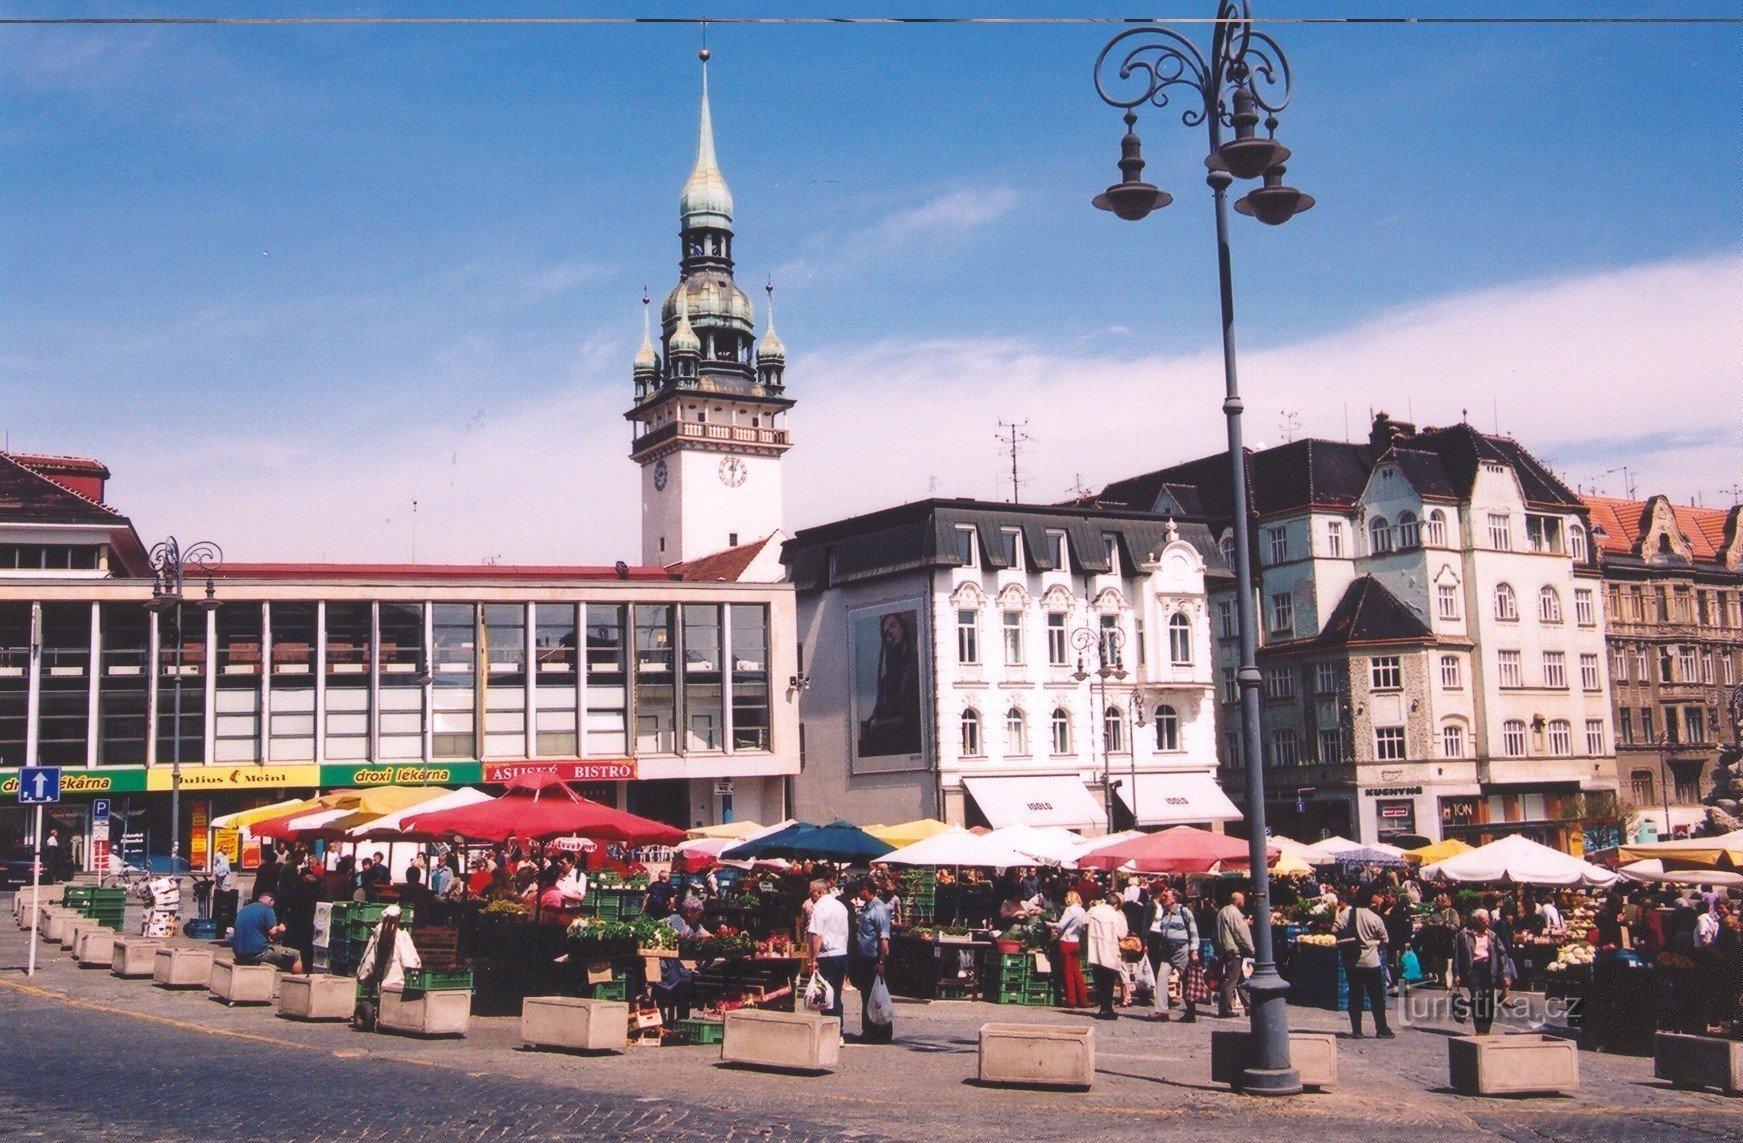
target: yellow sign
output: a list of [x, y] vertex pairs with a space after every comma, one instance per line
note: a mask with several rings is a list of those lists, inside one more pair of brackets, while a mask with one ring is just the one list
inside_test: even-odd
[[212, 831], [213, 845], [216, 851], [225, 855], [235, 869], [241, 866], [240, 831], [233, 829], [218, 829]]
[[[183, 791], [258, 789], [286, 787], [318, 787], [320, 780], [320, 768], [314, 764], [262, 766], [246, 764], [234, 766], [184, 766], [181, 770], [181, 787]], [[152, 791], [170, 791], [173, 787], [171, 768], [161, 765], [151, 769], [147, 776], [147, 790]]]
[[209, 858], [209, 831], [210, 803], [204, 799], [192, 801], [190, 813], [190, 835], [188, 853], [191, 866], [196, 869], [206, 868]]

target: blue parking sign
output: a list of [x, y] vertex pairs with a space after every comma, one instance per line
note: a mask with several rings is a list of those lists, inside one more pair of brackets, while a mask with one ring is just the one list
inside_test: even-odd
[[59, 767], [24, 767], [19, 770], [18, 800], [20, 805], [38, 805], [58, 803], [61, 799], [61, 780], [62, 772]]
[[111, 813], [111, 799], [93, 799], [91, 806], [91, 816], [94, 824], [103, 824], [110, 821]]

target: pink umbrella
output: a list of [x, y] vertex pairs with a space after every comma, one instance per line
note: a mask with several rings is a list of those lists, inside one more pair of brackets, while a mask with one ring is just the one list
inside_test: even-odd
[[409, 815], [403, 820], [406, 832], [431, 837], [461, 836], [470, 840], [500, 842], [512, 837], [540, 839], [574, 836], [621, 842], [632, 845], [675, 844], [684, 840], [684, 831], [580, 797], [556, 775], [536, 774], [511, 779], [504, 797], [452, 809]]
[[[1249, 854], [1248, 841], [1187, 826], [1177, 826], [1157, 833], [1121, 840], [1099, 849], [1092, 849], [1077, 858], [1078, 867], [1109, 870], [1123, 868], [1129, 864], [1134, 870], [1147, 873], [1205, 873], [1219, 862], [1226, 866], [1246, 866]], [[1275, 860], [1276, 850], [1267, 848], [1268, 860]]]

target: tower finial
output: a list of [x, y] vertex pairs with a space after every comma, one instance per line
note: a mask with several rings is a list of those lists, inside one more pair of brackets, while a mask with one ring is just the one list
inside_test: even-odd
[[757, 348], [757, 358], [760, 380], [766, 385], [781, 385], [785, 358], [784, 345], [776, 332], [773, 299], [774, 288], [771, 276], [765, 285], [768, 301], [767, 328]]
[[681, 196], [680, 209], [686, 228], [697, 226], [731, 229], [732, 199], [717, 162], [708, 83], [708, 62], [712, 54], [705, 45], [698, 53], [701, 64], [701, 91], [696, 162]]

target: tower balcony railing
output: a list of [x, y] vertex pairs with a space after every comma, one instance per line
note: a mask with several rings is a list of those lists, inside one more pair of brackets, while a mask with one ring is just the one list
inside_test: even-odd
[[640, 450], [672, 439], [705, 440], [784, 448], [790, 444], [788, 430], [696, 422], [676, 421], [660, 426], [635, 438], [634, 448]]

